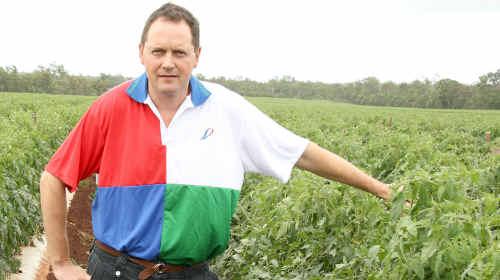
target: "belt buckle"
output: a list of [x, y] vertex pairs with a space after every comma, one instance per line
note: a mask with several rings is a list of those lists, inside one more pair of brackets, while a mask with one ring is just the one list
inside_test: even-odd
[[156, 263], [152, 268], [155, 274], [156, 273], [161, 274], [165, 272], [168, 272], [163, 270], [167, 268], [166, 264], [162, 263]]

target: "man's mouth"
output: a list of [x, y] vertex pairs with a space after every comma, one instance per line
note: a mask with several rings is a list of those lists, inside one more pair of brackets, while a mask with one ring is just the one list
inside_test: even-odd
[[159, 78], [177, 78], [178, 76], [179, 75], [167, 74], [165, 75], [158, 75]]

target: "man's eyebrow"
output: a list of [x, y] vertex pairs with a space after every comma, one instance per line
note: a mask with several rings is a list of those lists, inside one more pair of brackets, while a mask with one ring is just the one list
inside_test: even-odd
[[[188, 45], [179, 44], [177, 45], [171, 45], [166, 48], [168, 48], [173, 50], [176, 49], [188, 50], [192, 48], [192, 46]], [[145, 47], [151, 49], [166, 49], [165, 47], [161, 45], [151, 44], [145, 44]]]
[[163, 49], [163, 47], [158, 45], [146, 45], [147, 48], [152, 49]]

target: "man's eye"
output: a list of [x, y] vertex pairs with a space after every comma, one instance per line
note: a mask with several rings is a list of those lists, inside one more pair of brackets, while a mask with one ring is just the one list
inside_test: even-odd
[[173, 52], [175, 56], [180, 57], [186, 56], [186, 52], [181, 50], [174, 50], [174, 52]]
[[152, 50], [152, 54], [156, 56], [159, 56], [164, 54], [164, 50], [156, 49], [154, 50]]

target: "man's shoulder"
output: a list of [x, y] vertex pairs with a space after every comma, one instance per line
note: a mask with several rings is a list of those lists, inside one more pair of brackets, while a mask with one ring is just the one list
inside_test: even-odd
[[227, 118], [231, 122], [235, 124], [235, 126], [241, 126], [241, 122], [245, 122], [247, 118], [255, 113], [256, 109], [247, 99], [240, 94], [232, 90], [227, 88], [222, 85], [210, 82], [202, 82], [205, 87], [211, 94], [207, 101], [207, 106], [210, 106], [223, 113]]
[[222, 85], [213, 82], [201, 81], [204, 87], [209, 91], [211, 95], [209, 99], [213, 102], [224, 105], [233, 106], [245, 101], [245, 99], [238, 93], [230, 89], [229, 89]]
[[128, 80], [110, 89], [105, 92], [95, 101], [94, 106], [105, 107], [109, 108], [114, 106], [117, 102], [120, 103], [128, 103], [133, 100], [128, 96], [127, 92], [126, 92], [133, 80]]
[[128, 108], [134, 104], [133, 100], [128, 95], [126, 91], [130, 85], [132, 81], [127, 81], [110, 89], [105, 92], [94, 101], [86, 113], [97, 119], [104, 120], [109, 120], [112, 116], [123, 113]]

